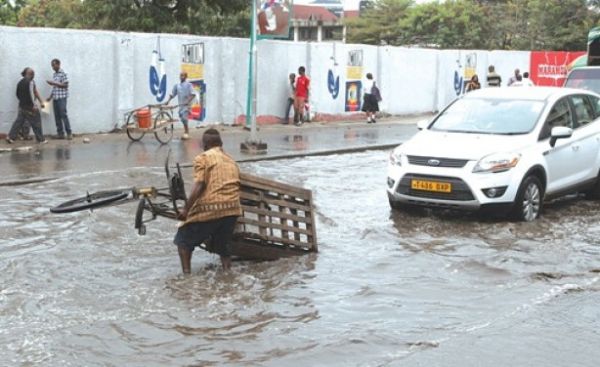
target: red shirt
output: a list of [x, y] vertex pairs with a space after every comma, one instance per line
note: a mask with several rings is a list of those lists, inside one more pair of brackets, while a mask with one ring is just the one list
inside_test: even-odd
[[300, 97], [307, 98], [308, 96], [308, 92], [310, 84], [310, 79], [304, 75], [302, 75], [297, 78], [296, 83], [296, 97]]

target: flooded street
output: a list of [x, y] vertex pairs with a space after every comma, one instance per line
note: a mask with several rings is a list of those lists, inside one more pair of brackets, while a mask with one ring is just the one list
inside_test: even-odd
[[66, 176], [60, 180], [3, 188], [0, 204], [0, 366], [537, 366], [596, 366], [600, 357], [597, 347], [600, 337], [600, 204], [572, 197], [546, 206], [543, 218], [533, 223], [516, 223], [464, 214], [423, 210], [409, 213], [390, 212], [385, 191], [387, 151], [372, 152], [241, 164], [244, 171], [312, 189], [317, 209], [318, 254], [263, 263], [237, 262], [232, 273], [221, 273], [218, 257], [197, 250], [192, 261], [192, 276], [182, 277], [173, 238], [177, 223], [162, 218], [148, 226], [147, 236], [138, 236], [133, 228], [135, 204], [64, 215], [50, 215], [49, 206], [97, 190], [138, 185], [164, 186], [164, 170], [137, 168]]

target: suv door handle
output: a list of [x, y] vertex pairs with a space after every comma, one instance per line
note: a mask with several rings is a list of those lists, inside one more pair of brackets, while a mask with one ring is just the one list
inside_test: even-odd
[[572, 150], [574, 151], [578, 151], [580, 147], [579, 145], [572, 145]]

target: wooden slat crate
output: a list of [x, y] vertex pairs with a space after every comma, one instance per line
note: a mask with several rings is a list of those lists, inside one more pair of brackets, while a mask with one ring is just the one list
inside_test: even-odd
[[247, 259], [271, 260], [283, 257], [305, 254], [318, 251], [312, 191], [247, 174], [241, 173], [241, 197], [243, 214], [239, 219], [234, 237], [231, 243], [232, 254], [236, 257]]

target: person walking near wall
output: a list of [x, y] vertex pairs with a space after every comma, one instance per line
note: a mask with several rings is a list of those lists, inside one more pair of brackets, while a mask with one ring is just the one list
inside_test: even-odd
[[522, 87], [526, 85], [523, 82], [523, 76], [519, 74], [519, 75], [516, 76], [516, 80], [509, 86], [513, 87]]
[[519, 78], [523, 79], [520, 73], [520, 71], [518, 68], [514, 70], [514, 74], [511, 78], [510, 76], [507, 86], [511, 86], [518, 81], [519, 81]]
[[296, 80], [295, 90], [294, 113], [294, 122], [296, 126], [301, 126], [304, 122], [304, 117], [305, 105], [309, 97], [310, 80], [305, 74], [305, 67], [301, 66], [298, 70], [299, 75]]
[[231, 266], [231, 257], [229, 243], [232, 237], [237, 219], [242, 213], [240, 198], [241, 186], [239, 168], [236, 163], [229, 155], [225, 154], [222, 147], [223, 143], [218, 130], [210, 128], [203, 134], [202, 141], [204, 152], [195, 157], [193, 165], [194, 169], [194, 186], [178, 219], [185, 221], [179, 228], [174, 239], [175, 246], [177, 244], [183, 273], [188, 274], [191, 270], [191, 258], [195, 247], [200, 245], [210, 237], [212, 238], [208, 249], [220, 255], [221, 262], [224, 270], [229, 270]]
[[195, 96], [194, 90], [192, 84], [186, 80], [188, 76], [186, 72], [180, 72], [180, 83], [176, 84], [173, 88], [172, 92], [169, 97], [166, 103], [168, 105], [172, 99], [176, 96], [178, 97], [179, 117], [184, 127], [184, 133], [181, 138], [183, 140], [189, 139], [189, 129], [188, 125], [190, 109], [190, 103], [194, 100]]
[[17, 83], [16, 94], [19, 104], [18, 115], [12, 126], [6, 139], [8, 143], [13, 143], [17, 136], [18, 132], [22, 131], [25, 124], [29, 124], [33, 130], [38, 143], [43, 144], [48, 143], [43, 134], [39, 109], [35, 104], [35, 100], [39, 101], [41, 108], [44, 108], [44, 103], [38, 92], [34, 81], [33, 81], [35, 73], [32, 68], [26, 67], [21, 74], [23, 78]]
[[479, 89], [481, 88], [481, 84], [479, 82], [477, 74], [474, 74], [469, 82], [466, 87], [466, 92], [468, 92]]
[[487, 86], [490, 87], [500, 87], [501, 85], [502, 80], [500, 75], [495, 72], [495, 68], [492, 64], [488, 67], [487, 82]]
[[289, 124], [289, 117], [290, 111], [294, 105], [295, 97], [295, 82], [296, 76], [294, 73], [290, 73], [288, 79], [286, 90], [287, 92], [287, 96], [285, 113], [284, 117], [283, 124]]
[[53, 88], [50, 96], [47, 100], [48, 102], [53, 101], [53, 105], [55, 121], [58, 139], [65, 139], [65, 133], [68, 140], [72, 140], [72, 132], [67, 112], [67, 99], [69, 95], [68, 91], [69, 85], [69, 81], [65, 72], [61, 68], [61, 62], [57, 59], [53, 59], [51, 62], [51, 66], [54, 71], [53, 78], [52, 80], [48, 80], [47, 83]]
[[376, 123], [376, 114], [379, 110], [379, 106], [380, 94], [376, 82], [371, 73], [366, 73], [366, 79], [364, 83], [365, 92], [363, 98], [363, 102], [362, 111], [366, 113], [367, 117], [367, 123]]
[[535, 85], [531, 79], [530, 80], [530, 76], [529, 72], [524, 72], [522, 82], [523, 82], [523, 86], [527, 86], [530, 87], [535, 86]]

